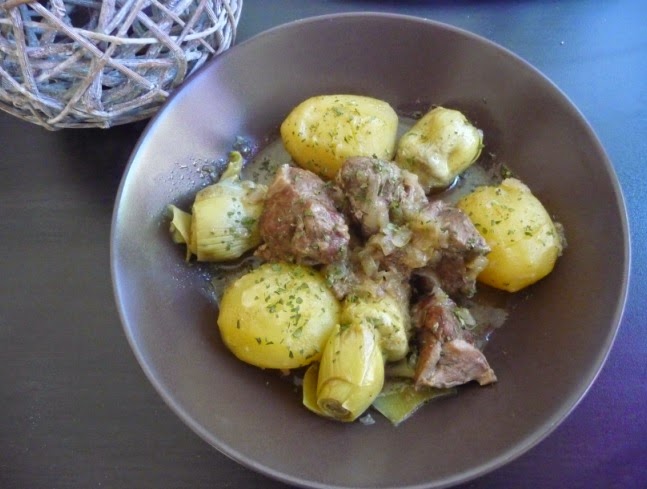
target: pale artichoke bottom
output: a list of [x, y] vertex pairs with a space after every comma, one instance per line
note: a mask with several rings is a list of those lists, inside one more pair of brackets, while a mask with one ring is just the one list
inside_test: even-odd
[[331, 334], [325, 346], [320, 363], [311, 365], [305, 374], [303, 386], [303, 402], [306, 407], [317, 414], [345, 422], [352, 422], [367, 410], [381, 391], [384, 383], [384, 361], [374, 329], [367, 324], [353, 324], [343, 328], [337, 325]]

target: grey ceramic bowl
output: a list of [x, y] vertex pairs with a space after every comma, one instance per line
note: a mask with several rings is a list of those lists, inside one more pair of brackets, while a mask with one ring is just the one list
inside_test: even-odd
[[[201, 437], [237, 462], [287, 483], [310, 487], [444, 487], [476, 477], [509, 462], [543, 439], [568, 415], [594, 381], [612, 345], [622, 313], [627, 288], [629, 257], [627, 221], [620, 190], [610, 163], [596, 137], [579, 112], [553, 84], [525, 62], [495, 44], [461, 30], [427, 20], [392, 15], [352, 14], [309, 19], [273, 29], [233, 48], [203, 68], [177, 91], [147, 128], [127, 168], [116, 203], [112, 236], [112, 269], [116, 298], [128, 339], [147, 376], [170, 407]], [[186, 204], [205, 181], [198, 176], [201, 163], [226, 155], [237, 135], [259, 142], [275, 131], [292, 106], [311, 95], [334, 92], [365, 94], [386, 100], [398, 109], [421, 103], [443, 104], [465, 110], [486, 135], [487, 148], [510, 165], [566, 227], [569, 246], [553, 274], [531, 288], [502, 329], [496, 332], [485, 351], [500, 381], [489, 388], [464, 387], [456, 397], [431, 404], [396, 429], [381, 417], [371, 426], [339, 424], [315, 416], [301, 406], [299, 391], [273, 373], [239, 363], [221, 344], [215, 322], [217, 311], [202, 267], [185, 265], [181, 250], [170, 242], [162, 212], [169, 202]]]

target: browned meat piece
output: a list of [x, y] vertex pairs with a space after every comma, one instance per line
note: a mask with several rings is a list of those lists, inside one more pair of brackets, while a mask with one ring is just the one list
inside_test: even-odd
[[438, 289], [438, 293], [434, 295], [430, 294], [415, 305], [412, 312], [412, 321], [417, 330], [418, 344], [419, 348], [415, 379], [416, 385], [426, 385], [422, 380], [427, 372], [434, 372], [440, 359], [443, 343], [459, 337], [460, 333], [460, 324], [457, 318], [453, 313], [454, 303]]
[[453, 300], [443, 292], [440, 288], [436, 287], [431, 294], [427, 295], [417, 302], [412, 309], [412, 319], [414, 324], [419, 330], [421, 334], [431, 333], [436, 340], [442, 342], [450, 341], [457, 338], [462, 337], [461, 324], [459, 318], [455, 312], [457, 307]]
[[483, 353], [470, 343], [461, 339], [456, 339], [442, 345], [441, 349], [435, 368], [424, 371], [416, 380], [416, 385], [427, 385], [439, 388], [448, 388], [463, 384], [470, 381], [477, 381], [481, 386], [496, 382], [497, 378], [488, 363]]
[[264, 242], [255, 254], [266, 260], [280, 260], [311, 265], [332, 263], [344, 257], [350, 239], [348, 227], [342, 214], [336, 209], [334, 201], [325, 182], [312, 172], [284, 164], [279, 170], [267, 193], [263, 211], [259, 223], [260, 232]]
[[427, 265], [435, 254], [435, 249], [431, 246], [420, 247], [414, 239], [414, 234], [407, 226], [401, 226], [390, 225], [369, 237], [362, 249], [358, 251], [357, 257], [363, 271], [369, 276], [374, 275], [380, 271], [395, 271], [408, 276], [412, 270]]
[[440, 201], [427, 204], [417, 212], [410, 214], [403, 225], [389, 224], [368, 238], [365, 246], [360, 252], [360, 263], [368, 275], [380, 270], [396, 270], [404, 274], [412, 273], [422, 278], [417, 281], [423, 285], [423, 291], [430, 291], [436, 284], [452, 295], [463, 294], [470, 297], [476, 290], [476, 278], [487, 264], [488, 245], [464, 213], [451, 205]]
[[417, 176], [405, 170], [401, 170], [398, 166], [393, 163], [375, 158], [363, 157], [352, 157], [345, 162], [337, 176], [337, 183], [347, 197], [349, 214], [359, 224], [362, 234], [367, 237], [383, 229], [390, 223], [400, 224], [406, 220], [409, 215], [419, 210], [427, 201], [424, 191], [418, 182]]
[[440, 253], [440, 257], [434, 265], [415, 270], [415, 281], [421, 291], [431, 291], [434, 286], [439, 286], [451, 296], [455, 296], [461, 294], [467, 297], [471, 297], [476, 291], [476, 279], [481, 271], [484, 269], [488, 262], [484, 255], [480, 255], [453, 253], [444, 252]]
[[475, 380], [483, 385], [496, 381], [496, 377], [482, 352], [473, 345], [473, 340], [468, 330], [464, 329], [457, 306], [440, 288], [435, 287], [432, 294], [427, 295], [413, 307], [412, 314], [413, 323], [417, 330], [419, 346], [418, 357], [414, 379], [416, 387], [429, 386], [440, 388], [445, 388], [463, 384]]
[[383, 270], [370, 274], [366, 273], [359, 260], [361, 256], [358, 252], [359, 248], [355, 248], [351, 246], [345, 259], [323, 266], [321, 272], [336, 297], [341, 300], [350, 294], [356, 294], [363, 290], [366, 291], [367, 283], [377, 288], [369, 292], [373, 295], [389, 294], [402, 302], [409, 302], [410, 294], [409, 275], [395, 270]]
[[421, 275], [431, 280], [431, 285], [439, 285], [453, 295], [458, 294], [473, 295], [476, 289], [476, 277], [488, 263], [485, 256], [490, 250], [486, 242], [466, 215], [459, 209], [442, 201], [429, 202], [415, 176], [389, 162], [367, 157], [354, 157], [347, 160], [338, 174], [337, 181], [347, 200], [347, 212], [360, 227], [366, 241], [365, 245], [358, 253], [358, 260], [364, 274], [371, 276], [381, 271], [394, 271], [406, 275], [420, 271]]
[[[470, 297], [476, 290], [476, 277], [488, 264], [486, 256], [490, 250], [488, 244], [469, 219], [460, 209], [441, 201], [435, 201], [426, 206], [419, 214], [415, 224], [418, 228], [418, 234], [435, 237], [438, 254], [423, 267], [419, 267], [414, 273], [423, 280], [419, 281], [423, 286], [423, 290], [429, 291], [435, 286], [439, 286], [451, 295], [463, 294]], [[424, 239], [419, 241], [426, 245]]]
[[455, 206], [439, 200], [430, 203], [421, 210], [415, 219], [424, 227], [425, 223], [434, 222], [441, 233], [440, 240], [441, 248], [449, 252], [456, 253], [472, 253], [481, 255], [489, 253], [490, 249], [485, 240], [475, 227], [467, 215]]
[[354, 259], [354, 255], [351, 251], [344, 260], [337, 261], [323, 266], [321, 272], [330, 288], [338, 299], [342, 300], [356, 288], [362, 282], [362, 277]]

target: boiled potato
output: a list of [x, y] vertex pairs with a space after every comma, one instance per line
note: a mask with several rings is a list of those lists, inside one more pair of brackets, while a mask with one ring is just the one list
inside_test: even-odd
[[479, 157], [482, 147], [482, 131], [473, 126], [460, 111], [437, 106], [426, 114], [409, 130], [399, 139], [395, 160], [399, 166], [418, 175], [421, 184], [427, 193], [434, 189], [448, 187], [457, 176], [473, 163]]
[[319, 359], [329, 335], [338, 320], [340, 305], [319, 273], [310, 267], [285, 263], [267, 263], [249, 272], [227, 287], [221, 300], [218, 324], [224, 344], [241, 360], [261, 368], [292, 369], [307, 365]]
[[309, 98], [294, 108], [281, 125], [280, 131], [284, 146], [296, 164], [317, 174], [326, 179], [332, 179], [347, 158], [354, 156], [372, 156], [386, 160], [390, 160], [394, 157], [398, 123], [398, 116], [391, 106], [386, 102], [369, 97], [352, 95], [323, 95]]
[[542, 204], [521, 181], [513, 178], [507, 178], [499, 186], [479, 186], [475, 191], [463, 197], [457, 204], [470, 218], [491, 248], [491, 252], [487, 255], [488, 264], [478, 277], [479, 282], [510, 292], [515, 292], [540, 280], [551, 272], [563, 248], [563, 242], [556, 226]]

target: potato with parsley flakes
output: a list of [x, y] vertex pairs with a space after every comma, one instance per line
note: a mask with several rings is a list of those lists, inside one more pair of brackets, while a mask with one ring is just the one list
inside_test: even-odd
[[317, 174], [326, 179], [333, 179], [344, 162], [350, 156], [366, 156], [389, 160], [394, 158], [398, 125], [398, 116], [392, 107], [386, 102], [371, 97], [341, 94], [315, 96], [304, 101], [294, 108], [283, 122], [280, 129], [281, 137], [285, 148], [296, 164]]
[[515, 178], [507, 178], [498, 186], [482, 186], [460, 199], [457, 206], [467, 214], [491, 248], [491, 252], [487, 255], [488, 264], [478, 277], [478, 281], [496, 288], [512, 292], [520, 290], [542, 279], [552, 271], [557, 259], [561, 255], [564, 244], [560, 226], [555, 224], [541, 202], [534, 196], [525, 184]]
[[331, 331], [338, 321], [340, 306], [321, 275], [311, 267], [285, 263], [266, 263], [244, 275], [226, 288], [220, 303], [220, 309], [217, 321], [223, 342], [241, 361], [263, 368], [292, 369], [307, 365], [321, 357], [321, 353]]
[[443, 107], [436, 107], [427, 113], [410, 128], [399, 140], [395, 160], [400, 167], [418, 175], [419, 181], [426, 192], [446, 187], [450, 185], [456, 177], [478, 159], [482, 149], [483, 134], [481, 130], [472, 125], [460, 111]]

